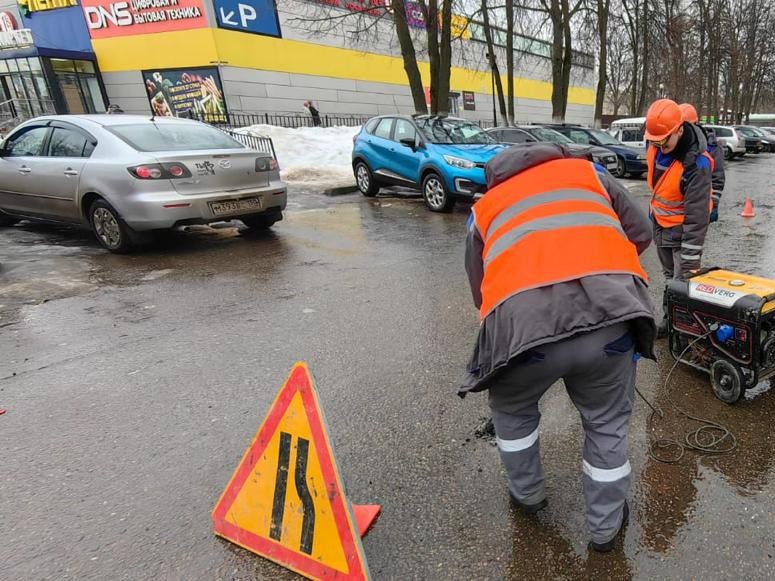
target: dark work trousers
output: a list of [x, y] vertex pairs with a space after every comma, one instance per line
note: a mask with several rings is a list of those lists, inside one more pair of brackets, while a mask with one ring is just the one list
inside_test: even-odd
[[636, 367], [633, 340], [626, 323], [620, 323], [554, 343], [542, 345], [521, 356], [496, 378], [489, 389], [489, 399], [500, 455], [508, 475], [510, 492], [520, 503], [531, 504], [541, 502], [545, 497], [544, 475], [539, 452], [539, 400], [555, 381], [563, 379], [568, 394], [581, 416], [585, 437], [582, 456], [583, 488], [587, 513], [587, 521], [593, 541], [600, 543], [608, 542], [616, 535], [622, 523], [624, 505], [631, 483], [631, 469], [628, 457], [628, 431], [633, 399]]

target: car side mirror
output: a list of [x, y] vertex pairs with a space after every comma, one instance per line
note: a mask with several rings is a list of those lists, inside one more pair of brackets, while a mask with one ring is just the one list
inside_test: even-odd
[[418, 148], [418, 146], [415, 138], [402, 138], [399, 142], [403, 145], [407, 147], [408, 147], [414, 151]]

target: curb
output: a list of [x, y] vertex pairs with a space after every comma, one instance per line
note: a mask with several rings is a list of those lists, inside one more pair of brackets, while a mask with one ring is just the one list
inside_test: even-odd
[[349, 185], [347, 186], [341, 186], [325, 189], [323, 192], [324, 195], [331, 196], [336, 196], [349, 194], [354, 193], [358, 191], [357, 185]]

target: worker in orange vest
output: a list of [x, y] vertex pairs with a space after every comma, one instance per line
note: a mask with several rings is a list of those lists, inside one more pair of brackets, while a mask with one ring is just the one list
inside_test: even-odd
[[592, 549], [603, 552], [612, 550], [628, 516], [627, 497], [632, 476], [628, 455], [628, 429], [633, 399], [637, 354], [652, 358], [655, 322], [647, 288], [647, 278], [638, 257], [651, 243], [651, 227], [645, 214], [634, 204], [627, 191], [602, 166], [574, 157], [561, 143], [519, 144], [499, 153], [486, 165], [487, 193], [473, 206], [467, 234], [466, 266], [475, 305], [479, 308], [481, 322], [474, 352], [459, 395], [488, 389], [498, 448], [507, 473], [511, 501], [529, 515], [547, 506], [544, 477], [539, 451], [539, 401], [550, 386], [562, 377], [569, 395], [581, 415], [585, 433], [582, 468], [584, 492]]
[[[669, 99], [659, 99], [650, 105], [645, 122], [645, 137], [650, 143], [647, 150], [647, 182], [651, 191], [650, 210], [658, 256], [666, 279], [687, 277], [700, 268], [703, 248], [712, 209], [711, 188], [711, 174], [713, 170], [713, 161], [707, 152], [707, 143], [702, 132], [695, 132], [691, 124], [684, 121], [679, 105]], [[667, 334], [667, 312], [658, 326], [658, 338]]]
[[691, 124], [696, 131], [701, 131], [707, 143], [707, 151], [713, 161], [713, 169], [711, 177], [712, 193], [711, 195], [713, 204], [709, 220], [711, 223], [718, 220], [718, 208], [725, 184], [725, 170], [724, 153], [723, 148], [719, 146], [717, 138], [713, 130], [700, 124], [698, 115], [694, 106], [688, 103], [683, 103], [678, 106], [681, 110], [684, 121]]

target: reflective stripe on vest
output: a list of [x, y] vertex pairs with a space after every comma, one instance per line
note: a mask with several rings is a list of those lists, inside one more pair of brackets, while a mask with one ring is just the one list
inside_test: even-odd
[[[656, 163], [657, 150], [656, 146], [649, 146], [647, 154], [647, 181], [652, 193], [650, 204], [650, 210], [658, 224], [664, 228], [670, 228], [683, 224], [685, 217], [685, 211], [684, 198], [680, 187], [684, 169], [683, 162], [675, 160], [667, 167], [655, 184], [654, 175], [655, 166], [662, 170], [662, 166]], [[712, 210], [713, 203], [711, 198], [712, 188], [709, 188], [709, 215]], [[712, 157], [705, 151], [703, 155], [711, 161], [711, 172], [715, 165]]]
[[647, 276], [640, 264], [635, 246], [627, 238], [608, 195], [591, 163], [580, 159], [558, 159], [535, 166], [518, 174], [488, 191], [473, 207], [474, 223], [484, 243], [483, 257], [484, 275], [481, 287], [482, 299], [480, 314], [482, 319], [505, 300], [521, 292], [593, 275], [623, 273], [637, 276], [646, 281]]

